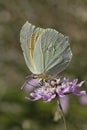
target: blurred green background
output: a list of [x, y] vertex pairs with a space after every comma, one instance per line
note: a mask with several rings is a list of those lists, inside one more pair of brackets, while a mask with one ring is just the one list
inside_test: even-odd
[[[53, 121], [53, 117], [56, 106], [55, 100], [50, 103], [44, 103], [41, 101], [33, 102], [29, 102], [24, 99], [25, 93], [20, 89], [25, 80], [25, 77], [30, 74], [30, 73], [25, 63], [20, 44], [19, 38], [20, 30], [22, 26], [27, 20], [34, 25], [39, 26], [44, 28], [49, 27], [54, 28], [60, 32], [64, 34], [69, 36], [70, 40], [71, 48], [73, 53], [73, 57], [71, 62], [67, 68], [62, 74], [69, 77], [72, 79], [77, 77], [79, 80], [83, 80], [87, 81], [87, 0], [0, 0], [0, 130], [64, 130], [62, 126], [63, 122], [61, 121], [57, 122], [57, 123]], [[83, 106], [80, 104], [79, 97], [73, 96], [75, 95], [70, 95], [69, 110], [68, 108], [67, 114], [65, 114], [68, 130], [87, 130], [87, 106]], [[82, 89], [87, 89], [87, 82], [85, 82]]]

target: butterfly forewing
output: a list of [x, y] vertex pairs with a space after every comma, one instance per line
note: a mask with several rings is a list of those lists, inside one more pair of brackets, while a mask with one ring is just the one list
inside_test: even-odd
[[36, 27], [28, 22], [26, 22], [23, 26], [20, 33], [20, 39], [21, 45], [23, 52], [26, 63], [31, 72], [35, 74], [37, 73], [38, 74], [39, 73], [37, 69], [36, 71], [36, 67], [34, 63], [34, 57], [33, 59], [34, 54], [34, 50], [36, 45], [35, 45], [37, 40], [40, 35], [40, 34], [43, 29], [39, 28], [34, 28]]
[[29, 49], [30, 42], [33, 32], [35, 28], [35, 26], [30, 24], [31, 23], [26, 22], [23, 26], [20, 33], [20, 39], [21, 45], [23, 52], [26, 63], [29, 69], [33, 72], [34, 70], [30, 56], [30, 47]]
[[42, 51], [41, 46], [41, 37], [42, 33], [37, 40], [34, 51], [34, 62], [37, 72], [37, 74], [39, 74], [43, 73], [44, 69], [44, 60]]

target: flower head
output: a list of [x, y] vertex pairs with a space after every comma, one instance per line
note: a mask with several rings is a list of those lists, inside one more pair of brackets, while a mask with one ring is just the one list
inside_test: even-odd
[[[84, 81], [79, 82], [81, 83], [76, 83], [79, 81], [76, 79], [72, 80], [74, 81], [69, 81], [69, 79], [65, 78], [61, 79], [63, 78], [57, 78], [52, 80], [48, 80], [31, 77], [31, 78], [28, 79], [25, 83], [23, 87], [29, 91], [29, 97], [27, 97], [27, 99], [35, 101], [41, 99], [46, 102], [50, 102], [52, 99], [57, 98], [55, 97], [61, 98], [67, 95], [67, 94], [71, 94], [72, 93], [78, 96], [86, 94], [86, 91], [79, 91], [78, 89], [83, 85]], [[33, 91], [30, 91], [31, 90]]]

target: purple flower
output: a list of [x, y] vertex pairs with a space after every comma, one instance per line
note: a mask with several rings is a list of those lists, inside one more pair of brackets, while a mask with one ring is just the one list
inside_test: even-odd
[[23, 85], [22, 85], [21, 89], [26, 89], [24, 90], [28, 92], [28, 93], [32, 91], [36, 88], [39, 87], [40, 79], [38, 78], [34, 78], [34, 76], [32, 75], [28, 77], [27, 78], [27, 79]]
[[86, 91], [79, 91], [78, 89], [83, 85], [84, 81], [79, 82], [81, 83], [77, 83], [78, 81], [79, 80], [75, 79], [72, 81], [68, 81], [70, 80], [66, 78], [60, 79], [62, 78], [58, 78], [51, 80], [47, 80], [38, 78], [34, 78], [33, 76], [31, 77], [24, 83], [23, 88], [29, 92], [29, 97], [26, 97], [27, 99], [35, 101], [36, 100], [42, 99], [42, 100], [46, 102], [50, 102], [53, 99], [57, 97], [60, 98], [66, 97], [65, 96], [72, 93], [78, 96], [86, 94]]
[[74, 80], [70, 82], [69, 79], [64, 78], [62, 81], [60, 89], [58, 88], [57, 87], [57, 92], [59, 96], [59, 97], [63, 97], [68, 94], [72, 93], [78, 96], [80, 96], [86, 94], [86, 91], [79, 91], [78, 88], [79, 88], [83, 85], [84, 81], [81, 81], [78, 85], [77, 81], [78, 83], [78, 79], [74, 79]]
[[68, 112], [69, 104], [69, 96], [67, 95], [65, 96], [61, 98], [60, 97], [60, 102], [64, 113], [67, 113]]
[[80, 103], [85, 106], [87, 106], [87, 95], [82, 95], [80, 98]]

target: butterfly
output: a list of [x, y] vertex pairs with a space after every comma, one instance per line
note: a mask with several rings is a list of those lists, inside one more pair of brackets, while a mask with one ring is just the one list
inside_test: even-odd
[[70, 48], [69, 39], [67, 36], [65, 36], [54, 29], [49, 28], [43, 29], [39, 27], [37, 27], [33, 25], [27, 21], [23, 26], [20, 32], [20, 37], [21, 47], [23, 51], [23, 56], [24, 54], [25, 61], [30, 71], [38, 77], [46, 78], [47, 75], [54, 75], [58, 74], [65, 69], [68, 64], [70, 61], [72, 57], [72, 53]]

